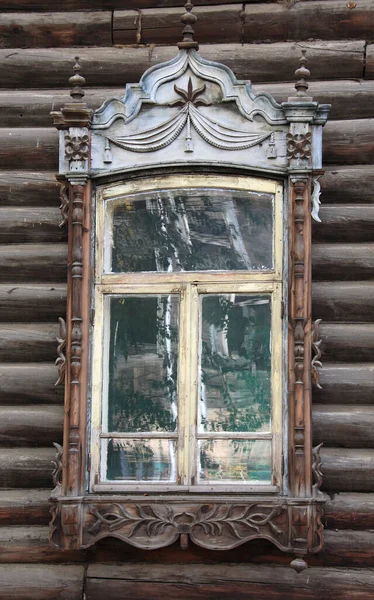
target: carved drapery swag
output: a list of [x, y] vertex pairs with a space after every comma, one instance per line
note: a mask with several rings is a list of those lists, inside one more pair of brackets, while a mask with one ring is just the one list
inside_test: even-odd
[[[55, 126], [60, 130], [60, 169], [62, 222], [68, 222], [69, 235], [68, 307], [65, 334], [59, 338], [60, 381], [65, 376], [65, 414], [63, 460], [60, 452], [56, 463], [51, 528], [51, 543], [62, 548], [86, 548], [107, 535], [117, 537], [137, 547], [156, 548], [174, 543], [179, 537], [184, 548], [189, 540], [206, 548], [229, 549], [256, 538], [269, 539], [280, 549], [297, 555], [293, 565], [298, 571], [306, 567], [304, 556], [321, 548], [323, 541], [321, 518], [322, 503], [320, 462], [317, 448], [312, 455], [310, 412], [312, 371], [317, 385], [320, 353], [317, 326], [312, 341], [311, 303], [311, 216], [318, 220], [320, 163], [322, 131], [330, 106], [317, 104], [306, 92], [308, 72], [304, 53], [297, 73], [296, 94], [280, 105], [267, 93], [254, 94], [250, 82], [238, 81], [228, 67], [200, 58], [191, 31], [191, 9], [186, 9], [184, 37], [175, 58], [149, 69], [137, 84], [127, 85], [123, 100], [109, 99], [96, 111], [89, 110], [83, 100], [83, 79], [78, 61], [74, 67], [75, 74], [70, 80], [72, 101], [53, 114]], [[250, 171], [287, 182], [289, 231], [288, 286], [288, 439], [287, 460], [288, 478], [280, 495], [264, 496], [231, 494], [228, 502], [223, 495], [206, 494], [206, 499], [192, 493], [187, 496], [165, 494], [161, 500], [117, 494], [99, 495], [86, 490], [86, 475], [90, 468], [90, 458], [86, 451], [89, 377], [89, 349], [92, 314], [91, 295], [91, 246], [94, 234], [91, 229], [91, 194], [96, 181], [123, 180], [150, 168], [208, 170], [212, 164], [242, 173]], [[315, 354], [312, 361], [312, 342]]]

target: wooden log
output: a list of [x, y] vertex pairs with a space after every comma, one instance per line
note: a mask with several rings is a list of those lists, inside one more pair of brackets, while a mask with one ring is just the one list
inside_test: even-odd
[[[181, 9], [176, 7], [170, 8], [150, 8], [139, 11], [133, 10], [123, 10], [115, 11], [113, 17], [113, 44], [175, 44], [181, 40]], [[196, 25], [194, 25], [195, 37], [200, 43], [225, 42], [242, 43], [243, 11], [241, 5], [228, 5], [196, 7], [193, 12], [197, 17]]]
[[351, 404], [364, 405], [373, 403], [374, 371], [374, 363], [357, 364], [353, 363], [325, 363], [320, 374], [320, 382], [322, 386], [322, 390], [315, 388], [313, 390], [313, 402], [327, 404], [332, 404], [347, 405]]
[[63, 420], [63, 406], [59, 405], [49, 405], [42, 404], [29, 406], [22, 405], [12, 406], [0, 406], [0, 446], [45, 446], [50, 447], [56, 442], [62, 444]]
[[0, 129], [0, 160], [2, 168], [33, 169], [49, 169], [58, 171], [58, 133], [56, 129], [52, 128], [34, 128], [28, 129], [24, 128], [4, 129]]
[[374, 201], [374, 171], [371, 165], [360, 165], [358, 166], [331, 166], [326, 168], [324, 176], [320, 179], [322, 191], [322, 204], [331, 202], [338, 203], [370, 203]]
[[332, 121], [327, 123], [324, 129], [323, 160], [323, 164], [370, 164], [374, 162], [374, 119], [358, 119], [347, 121]]
[[[41, 11], [47, 11], [51, 9], [51, 5], [49, 0], [20, 0], [18, 3], [17, 0], [3, 0], [1, 10], [18, 10]], [[126, 7], [134, 10], [146, 8], [184, 6], [186, 0], [127, 0]], [[64, 11], [91, 10], [98, 11], [103, 9], [103, 0], [65, 0], [57, 9]], [[202, 4], [207, 5], [214, 5], [234, 3], [240, 4], [239, 0], [195, 0], [194, 7]], [[123, 9], [123, 0], [105, 0], [105, 10], [118, 9]], [[256, 1], [264, 1], [262, 0], [253, 0]], [[182, 8], [180, 13], [183, 14]]]
[[313, 403], [313, 443], [316, 445], [322, 442], [324, 447], [335, 446], [346, 448], [374, 448], [374, 405], [370, 406], [360, 405], [339, 405], [317, 404]]
[[31, 490], [25, 489], [19, 489], [15, 490], [0, 490], [0, 525], [4, 526], [19, 525], [46, 525], [50, 519], [50, 503], [48, 499], [50, 494], [49, 490], [41, 490], [35, 489]]
[[0, 246], [0, 260], [2, 267], [0, 271], [0, 281], [5, 282], [24, 282], [28, 281], [49, 282], [64, 282], [67, 278], [67, 244], [45, 244], [12, 244]]
[[[0, 90], [0, 122], [2, 126], [13, 127], [47, 127], [51, 125], [50, 111], [60, 109], [69, 98], [69, 88], [58, 90]], [[331, 111], [329, 115], [329, 120], [340, 119], [374, 118], [374, 81], [350, 81], [314, 81], [310, 82], [308, 93], [321, 103], [331, 103]], [[84, 100], [90, 108], [97, 109], [108, 97], [123, 98], [125, 87], [125, 81], [121, 87], [101, 88], [85, 88], [85, 95]], [[285, 101], [293, 92], [293, 84], [291, 82], [254, 85], [254, 92], [264, 91], [273, 95], [277, 102]]]
[[[239, 79], [250, 79], [254, 82], [284, 81], [292, 79], [303, 44], [287, 43], [256, 45], [222, 44], [209, 44], [201, 46], [200, 51], [203, 58], [221, 61], [233, 70]], [[66, 87], [72, 68], [72, 54], [70, 48], [64, 49], [28, 49], [0, 50], [0, 88], [51, 88]], [[149, 67], [174, 57], [176, 53], [175, 47], [103, 48], [89, 48], [83, 47], [78, 50], [82, 70], [89, 86], [118, 86], [119, 82], [137, 82], [145, 70]], [[337, 41], [335, 42], [307, 42], [308, 58], [313, 67], [313, 79], [362, 78], [365, 43], [361, 41]], [[32, 69], [33, 77], [28, 76]]]
[[374, 573], [363, 569], [355, 570], [313, 567], [299, 574], [295, 573], [288, 567], [280, 566], [243, 564], [195, 565], [179, 564], [177, 569], [175, 565], [153, 565], [144, 570], [144, 564], [109, 565], [105, 564], [88, 565], [86, 588], [86, 600], [100, 600], [105, 596], [106, 600], [122, 599], [139, 599], [157, 600], [161, 598], [173, 600], [178, 597], [182, 600], [212, 599], [219, 600], [224, 598], [247, 599], [249, 594], [258, 600], [329, 600], [338, 597], [342, 600], [370, 600], [374, 580]]
[[50, 565], [46, 566], [41, 564], [32, 565], [17, 564], [13, 565], [0, 565], [0, 600], [80, 600], [82, 596], [84, 569], [83, 565]]
[[358, 280], [373, 279], [374, 275], [374, 244], [361, 243], [357, 244], [334, 243], [334, 244], [321, 243], [313, 245], [312, 254], [312, 272], [314, 280]]
[[0, 322], [12, 322], [49, 321], [56, 322], [58, 318], [66, 314], [66, 285], [60, 284], [47, 285], [45, 284], [15, 284], [0, 284]]
[[58, 207], [0, 207], [0, 208], [0, 238], [2, 243], [7, 244], [31, 243], [56, 242], [66, 242], [67, 238], [67, 227], [58, 227], [61, 220], [61, 214]]
[[373, 359], [374, 353], [374, 323], [359, 324], [339, 323], [326, 323], [322, 322], [320, 325], [320, 334], [322, 341], [321, 347], [323, 363], [327, 361], [369, 362]]
[[4, 206], [41, 206], [46, 207], [48, 206], [59, 207], [59, 193], [58, 184], [55, 177], [55, 171], [48, 172], [43, 170], [34, 172], [22, 170], [20, 171], [4, 171], [0, 172], [0, 205]]
[[373, 531], [352, 531], [346, 529], [342, 531], [326, 531], [325, 546], [316, 558], [322, 564], [329, 566], [346, 566], [361, 568], [366, 567], [372, 570], [373, 564]]
[[[58, 132], [52, 128], [36, 128], [24, 128], [0, 129], [0, 158], [3, 167], [11, 169], [15, 167], [29, 169], [57, 169], [58, 159]], [[374, 162], [374, 119], [360, 119], [362, 120], [336, 121], [327, 124], [325, 130], [324, 160], [326, 164], [337, 164], [341, 163], [356, 164]]]
[[0, 457], [0, 488], [52, 488], [52, 461], [55, 455], [55, 448], [11, 448], [9, 449], [2, 449]]
[[368, 44], [366, 54], [366, 61], [365, 78], [368, 79], [374, 79], [374, 44]]
[[331, 528], [348, 529], [374, 529], [374, 493], [340, 493], [327, 498], [324, 508], [324, 521], [325, 527]]
[[323, 474], [323, 490], [331, 492], [345, 491], [364, 492], [371, 492], [373, 488], [374, 450], [370, 449], [323, 448], [320, 451], [322, 465], [321, 469]]
[[24, 323], [10, 323], [8, 324], [0, 323], [0, 362], [53, 361], [56, 357], [56, 350], [57, 344], [56, 337], [59, 333], [59, 327], [57, 323], [34, 323], [30, 324]]
[[371, 39], [374, 26], [374, 8], [371, 0], [364, 0], [352, 8], [338, 0], [325, 0], [317, 2], [299, 2], [290, 6], [275, 3], [257, 4], [247, 4], [245, 8], [244, 29], [244, 42], [279, 41], [286, 39], [299, 40], [320, 39], [326, 40], [337, 39]]
[[0, 399], [2, 404], [44, 403], [53, 403], [62, 404], [63, 400], [63, 386], [54, 386], [58, 376], [57, 367], [52, 363], [2, 363], [0, 366]]
[[44, 526], [9, 526], [0, 528], [0, 563], [48, 563], [83, 562], [85, 558], [85, 552], [73, 551], [64, 551], [51, 547], [48, 540], [49, 529], [48, 526], [49, 517]]
[[73, 17], [68, 13], [50, 12], [46, 13], [20, 12], [14, 13], [0, 13], [0, 48], [26, 48], [80, 46], [107, 46], [111, 44], [112, 15], [109, 11], [91, 12], [75, 12]]
[[323, 205], [320, 210], [320, 217], [323, 223], [313, 223], [313, 241], [339, 241], [344, 240], [344, 242], [371, 242], [374, 238], [374, 205], [360, 204], [351, 205], [349, 204], [329, 205]]
[[313, 319], [320, 319], [332, 321], [338, 320], [345, 321], [374, 322], [374, 286], [373, 282], [315, 282], [313, 285]]

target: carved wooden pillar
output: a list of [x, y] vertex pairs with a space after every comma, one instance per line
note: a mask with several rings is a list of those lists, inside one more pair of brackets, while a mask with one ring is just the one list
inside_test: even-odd
[[310, 410], [310, 379], [309, 354], [311, 319], [309, 253], [310, 255], [309, 181], [308, 174], [291, 175], [291, 220], [293, 224], [290, 242], [290, 269], [291, 273], [289, 307], [290, 333], [289, 338], [290, 344], [289, 348], [290, 354], [289, 360], [293, 363], [289, 371], [290, 375], [289, 387], [290, 393], [290, 410], [292, 417], [290, 423], [290, 450], [294, 467], [291, 471], [291, 485], [292, 493], [297, 497], [311, 496], [310, 481], [307, 474], [306, 458], [310, 449], [309, 428], [306, 432], [305, 426], [308, 421], [305, 413]]

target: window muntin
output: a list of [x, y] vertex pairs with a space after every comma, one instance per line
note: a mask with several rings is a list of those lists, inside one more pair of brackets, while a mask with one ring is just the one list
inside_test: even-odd
[[[91, 488], [96, 491], [119, 491], [123, 489], [165, 491], [189, 489], [193, 491], [279, 491], [281, 484], [282, 458], [282, 361], [281, 357], [282, 337], [281, 309], [282, 287], [280, 280], [282, 271], [282, 205], [281, 186], [274, 181], [248, 178], [186, 176], [143, 181], [104, 189], [98, 198], [97, 209], [98, 239], [98, 257], [96, 273], [91, 460]], [[108, 223], [112, 223], [113, 207], [123, 206], [127, 198], [126, 192], [139, 194], [150, 191], [154, 194], [159, 189], [176, 189], [177, 180], [180, 186], [189, 185], [193, 189], [204, 183], [204, 194], [210, 182], [214, 191], [223, 189], [245, 191], [251, 185], [251, 193], [267, 198], [271, 195], [277, 199], [272, 201], [274, 264], [274, 271], [186, 272], [163, 271], [158, 273], [103, 273], [102, 238], [106, 248], [112, 247], [112, 236], [108, 234]], [[174, 414], [178, 413], [178, 428], [172, 432], [167, 428], [145, 422], [130, 432], [128, 426], [113, 430], [110, 422], [110, 388], [114, 385], [110, 364], [115, 325], [110, 306], [127, 300], [147, 302], [147, 298], [159, 303], [175, 302], [179, 298], [179, 342], [177, 359], [175, 342], [173, 353], [178, 366], [177, 382], [173, 381], [174, 391]], [[201, 408], [202, 385], [205, 375], [201, 376], [198, 365], [204, 363], [203, 343], [207, 324], [207, 306], [220, 300], [223, 307], [231, 306], [232, 325], [215, 330], [228, 351], [221, 358], [221, 383], [231, 388], [231, 397], [242, 393], [249, 380], [258, 391], [250, 394], [251, 404], [247, 410], [233, 410], [232, 405], [223, 416], [222, 406], [214, 407], [211, 400], [206, 407], [221, 417], [204, 421]], [[256, 344], [262, 344], [262, 356], [252, 361], [247, 356]], [[250, 375], [246, 382], [236, 365], [241, 362]], [[256, 423], [255, 413], [256, 403], [262, 416]], [[144, 365], [148, 360], [143, 356], [135, 357]], [[220, 454], [220, 466], [212, 459]], [[268, 318], [266, 329], [264, 321], [266, 310]], [[223, 313], [217, 320], [227, 318]]]

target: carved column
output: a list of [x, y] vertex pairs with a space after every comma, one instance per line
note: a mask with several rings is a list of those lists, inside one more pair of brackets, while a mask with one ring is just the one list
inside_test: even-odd
[[290, 391], [290, 412], [292, 416], [290, 427], [291, 452], [293, 459], [291, 486], [293, 494], [298, 497], [310, 496], [311, 491], [306, 460], [309, 450], [310, 442], [308, 438], [309, 432], [305, 430], [306, 418], [306, 412], [310, 410], [310, 369], [308, 365], [310, 334], [310, 271], [309, 264], [310, 242], [309, 191], [309, 179], [307, 173], [291, 175], [291, 199], [292, 229], [290, 253], [291, 284], [290, 289], [290, 359], [293, 363], [290, 373], [289, 387]]

